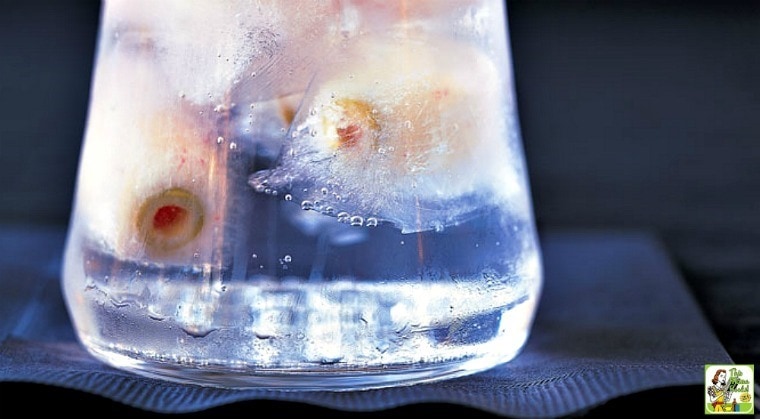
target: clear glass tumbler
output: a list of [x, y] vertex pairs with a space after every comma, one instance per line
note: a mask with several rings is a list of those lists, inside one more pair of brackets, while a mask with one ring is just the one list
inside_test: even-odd
[[405, 385], [473, 374], [513, 359], [528, 339], [542, 286], [542, 267], [515, 105], [507, 24], [503, 0], [321, 0], [298, 2], [270, 0], [190, 1], [104, 0], [89, 111], [63, 268], [63, 291], [79, 340], [94, 356], [110, 365], [152, 377], [211, 386], [346, 390]]

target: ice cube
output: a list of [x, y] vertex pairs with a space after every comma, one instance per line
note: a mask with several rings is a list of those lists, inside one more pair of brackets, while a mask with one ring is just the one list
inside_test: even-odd
[[163, 73], [167, 83], [164, 89], [169, 89], [198, 104], [229, 101], [233, 91], [241, 92], [247, 102], [268, 100], [305, 90], [315, 61], [328, 44], [337, 41], [338, 20], [333, 3], [328, 1], [310, 2], [295, 4], [273, 0], [236, 0], [221, 2], [210, 2], [202, 0], [165, 0], [158, 2], [147, 0], [114, 0], [106, 3], [106, 40], [122, 52], [131, 52], [135, 57], [153, 62], [157, 71]]
[[463, 221], [485, 207], [522, 197], [522, 180], [514, 165], [516, 156], [510, 148], [508, 103], [511, 99], [504, 73], [488, 57], [473, 46], [449, 40], [406, 38], [402, 31], [391, 36], [359, 37], [352, 41], [322, 68], [305, 95], [275, 169], [254, 173], [249, 180], [257, 191], [275, 190], [292, 194], [294, 201], [315, 200], [332, 209], [331, 216], [341, 213], [393, 223], [404, 232], [437, 229]]
[[200, 107], [174, 96], [162, 89], [163, 80], [148, 61], [132, 61], [128, 55], [115, 54], [102, 57], [97, 67], [78, 183], [78, 200], [83, 203], [78, 214], [109, 250], [123, 258], [140, 258], [146, 256], [167, 262], [195, 260], [200, 263], [211, 254], [213, 222], [224, 219], [223, 183], [226, 177], [227, 144], [219, 144], [218, 116], [205, 107]]
[[256, 159], [256, 166], [270, 167], [277, 158], [283, 145], [283, 141], [290, 126], [304, 93], [297, 93], [265, 101], [249, 103], [245, 102], [237, 103], [232, 111], [232, 118], [234, 126], [234, 136]]

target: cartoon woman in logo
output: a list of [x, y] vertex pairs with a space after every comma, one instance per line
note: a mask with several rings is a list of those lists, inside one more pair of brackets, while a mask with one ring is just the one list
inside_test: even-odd
[[731, 392], [729, 388], [727, 377], [727, 373], [725, 369], [718, 369], [711, 381], [713, 385], [708, 387], [707, 392], [711, 403], [715, 412], [721, 412], [730, 411], [731, 407], [725, 405], [725, 400], [730, 400]]

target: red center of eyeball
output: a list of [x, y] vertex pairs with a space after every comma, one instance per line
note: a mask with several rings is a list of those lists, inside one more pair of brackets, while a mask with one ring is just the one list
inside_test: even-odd
[[351, 124], [343, 128], [344, 127], [340, 127], [336, 129], [339, 139], [341, 147], [352, 147], [356, 145], [362, 135], [362, 130], [360, 126], [355, 124]]
[[153, 217], [153, 228], [160, 231], [167, 232], [182, 224], [187, 217], [187, 210], [179, 206], [173, 205], [168, 205], [158, 208]]

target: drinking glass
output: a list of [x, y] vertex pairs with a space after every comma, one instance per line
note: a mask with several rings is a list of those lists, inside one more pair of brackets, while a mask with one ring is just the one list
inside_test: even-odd
[[62, 285], [67, 306], [81, 344], [95, 357], [112, 366], [153, 378], [218, 387], [340, 391], [414, 384], [473, 374], [509, 361], [519, 354], [529, 335], [542, 286], [542, 265], [517, 117], [505, 7], [503, 0], [366, 0], [276, 1], [104, 0], [88, 114], [65, 253]]

